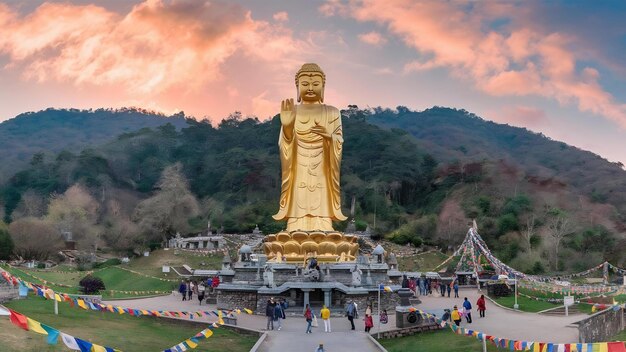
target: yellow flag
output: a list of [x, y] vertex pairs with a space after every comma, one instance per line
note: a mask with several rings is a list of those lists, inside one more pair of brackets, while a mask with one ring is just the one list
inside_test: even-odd
[[599, 343], [600, 346], [599, 351], [600, 352], [608, 352], [608, 343], [604, 342], [603, 343]]
[[85, 303], [84, 300], [83, 300], [79, 298], [78, 300], [77, 298], [78, 305], [82, 308], [86, 310], [88, 310], [88, 308]]
[[40, 323], [32, 319], [27, 317], [27, 321], [28, 329], [31, 331], [38, 332], [36, 333], [47, 335], [48, 333], [42, 328]]
[[244, 311], [248, 314], [253, 314], [253, 311], [247, 308], [244, 308]]
[[102, 346], [95, 344], [93, 344], [91, 348], [91, 352], [106, 352], [106, 349]]
[[213, 331], [209, 329], [206, 329], [201, 333], [206, 337], [204, 338], [208, 338], [212, 336], [213, 335]]
[[218, 324], [223, 325], [225, 324], [223, 318], [222, 311], [220, 310], [218, 310]]
[[59, 302], [62, 302], [62, 300], [60, 296], [58, 296], [60, 295], [55, 293], [55, 300]]
[[188, 338], [185, 342], [189, 345], [190, 348], [195, 349], [197, 346], [197, 344], [189, 339]]

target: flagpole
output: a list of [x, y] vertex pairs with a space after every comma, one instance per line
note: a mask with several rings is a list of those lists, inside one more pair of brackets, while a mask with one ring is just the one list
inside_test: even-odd
[[482, 343], [483, 351], [483, 352], [487, 352], [486, 337], [486, 335], [483, 335]]
[[57, 302], [56, 297], [54, 297], [54, 311], [55, 315], [58, 315], [58, 300]]
[[381, 327], [380, 314], [380, 298], [381, 292], [380, 294], [382, 284], [379, 284], [378, 287], [378, 308], [377, 306], [378, 312], [378, 329], [377, 338], [380, 339], [380, 331]]

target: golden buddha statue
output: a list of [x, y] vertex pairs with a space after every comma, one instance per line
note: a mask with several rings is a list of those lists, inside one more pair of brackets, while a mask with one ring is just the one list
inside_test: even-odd
[[335, 231], [332, 226], [332, 221], [342, 221], [347, 219], [341, 211], [340, 188], [340, 170], [343, 142], [340, 111], [336, 108], [324, 103], [325, 74], [317, 64], [307, 62], [296, 74], [295, 79], [299, 104], [295, 105], [293, 99], [282, 100], [280, 113], [281, 127], [279, 142], [282, 181], [279, 210], [274, 219], [287, 221], [287, 230], [277, 234], [266, 236], [265, 251], [269, 258], [276, 260], [299, 261], [315, 255], [320, 261], [354, 260], [358, 247], [355, 236], [347, 236]]

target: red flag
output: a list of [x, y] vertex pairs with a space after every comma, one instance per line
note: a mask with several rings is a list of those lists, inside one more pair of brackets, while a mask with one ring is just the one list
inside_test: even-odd
[[27, 317], [10, 309], [9, 308], [10, 314], [10, 321], [15, 325], [23, 329], [28, 331]]
[[626, 348], [625, 347], [624, 342], [609, 342], [608, 345], [608, 352], [626, 352]]

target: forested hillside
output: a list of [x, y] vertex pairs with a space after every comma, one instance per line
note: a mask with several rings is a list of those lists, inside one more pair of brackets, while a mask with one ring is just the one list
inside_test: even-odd
[[[462, 110], [437, 108], [415, 113], [401, 106], [395, 111], [385, 109], [363, 110], [351, 105], [343, 114], [345, 144], [341, 177], [344, 213], [349, 214], [350, 200], [355, 199], [355, 217], [357, 229], [364, 230], [368, 225], [375, 234], [400, 244], [447, 247], [457, 246], [464, 236], [470, 219], [476, 219], [482, 236], [502, 259], [523, 271], [574, 270], [595, 265], [606, 257], [617, 264], [625, 261], [626, 238], [624, 220], [626, 205], [624, 193], [626, 174], [620, 165], [612, 164], [595, 155], [522, 129], [488, 122]], [[203, 231], [208, 221], [227, 232], [249, 232], [257, 224], [267, 234], [285, 227], [270, 217], [277, 211], [280, 177], [277, 142], [280, 123], [277, 118], [264, 122], [234, 114], [216, 126], [188, 119], [183, 130], [171, 124], [124, 133], [105, 144], [64, 150], [58, 153], [32, 157], [27, 168], [14, 174], [1, 188], [2, 213], [17, 246], [36, 229], [38, 236], [59, 236], [60, 232], [71, 231], [82, 248], [106, 247], [122, 251], [156, 245], [177, 232], [186, 235]], [[36, 252], [33, 248], [21, 248], [21, 253]], [[339, 222], [335, 227], [342, 230], [348, 224]]]
[[0, 185], [4, 182], [18, 170], [24, 168], [35, 153], [42, 153], [52, 155], [62, 150], [80, 150], [87, 146], [94, 146], [108, 141], [122, 133], [138, 130], [146, 127], [153, 128], [169, 122], [178, 128], [186, 126], [184, 116], [180, 115], [168, 117], [140, 109], [131, 108], [115, 110], [111, 109], [83, 110], [72, 109], [66, 110], [52, 109], [21, 114], [16, 117], [0, 123], [0, 154], [2, 158], [0, 165]]

